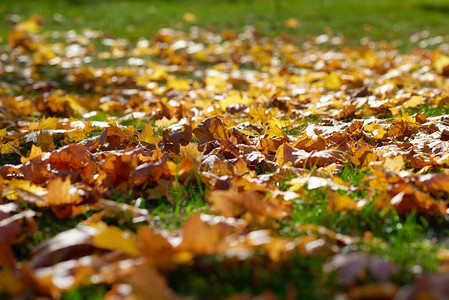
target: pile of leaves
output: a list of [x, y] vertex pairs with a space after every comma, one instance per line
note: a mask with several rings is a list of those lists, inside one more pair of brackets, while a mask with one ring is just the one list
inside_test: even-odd
[[[239, 34], [233, 31], [213, 32], [194, 27], [187, 33], [164, 28], [149, 39], [142, 39], [135, 45], [97, 31], [42, 32], [43, 17], [35, 15], [17, 24], [0, 50], [0, 192], [0, 293], [8, 297], [61, 297], [68, 291], [91, 285], [106, 287], [106, 299], [175, 299], [188, 295], [217, 298], [248, 299], [259, 293], [262, 300], [276, 297], [265, 283], [281, 278], [279, 298], [326, 297], [339, 293], [350, 299], [409, 299], [423, 295], [446, 298], [449, 294], [444, 287], [448, 281], [449, 251], [439, 244], [446, 222], [449, 187], [449, 116], [445, 115], [449, 101], [449, 57], [443, 55], [444, 47], [434, 50], [417, 49], [405, 55], [386, 44], [367, 42], [358, 49], [345, 48], [341, 36], [319, 36], [299, 46], [286, 34], [274, 39], [264, 38], [252, 27]], [[408, 219], [436, 225], [425, 246], [438, 262], [437, 267], [426, 269], [424, 256], [421, 264], [404, 264], [391, 253], [403, 225]], [[212, 282], [237, 271], [250, 273], [248, 285], [236, 290], [215, 290]], [[197, 295], [192, 287], [194, 279], [201, 277], [206, 283]], [[302, 290], [295, 277], [316, 282]], [[409, 240], [403, 249], [418, 251], [417, 241]], [[181, 286], [181, 280], [191, 281], [192, 285]], [[427, 271], [443, 273], [424, 277]], [[320, 47], [324, 41], [333, 47]], [[238, 286], [238, 277], [230, 285]], [[305, 261], [314, 262], [313, 269]]]

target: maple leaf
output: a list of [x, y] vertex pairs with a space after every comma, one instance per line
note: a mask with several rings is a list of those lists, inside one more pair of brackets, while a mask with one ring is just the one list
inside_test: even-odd
[[67, 137], [75, 142], [79, 142], [85, 140], [87, 137], [85, 133], [82, 130], [78, 129], [74, 129], [76, 130], [66, 132], [65, 134]]
[[200, 216], [195, 215], [190, 217], [186, 222], [183, 227], [183, 240], [180, 246], [181, 247], [189, 250], [196, 254], [210, 254], [214, 253], [216, 247], [220, 239], [224, 235], [220, 231], [219, 226], [212, 226], [206, 223], [201, 220]]
[[188, 80], [178, 79], [174, 78], [167, 81], [167, 88], [179, 90], [189, 90], [190, 88], [190, 83]]
[[164, 116], [163, 118], [154, 122], [154, 125], [158, 128], [166, 129], [167, 128], [171, 125], [176, 123], [177, 122], [178, 122], [177, 118], [168, 119]]
[[397, 172], [402, 170], [405, 165], [405, 163], [402, 155], [399, 155], [393, 158], [386, 158], [385, 162], [384, 163], [384, 167], [392, 171], [396, 171]]
[[90, 159], [89, 154], [87, 147], [83, 145], [71, 144], [52, 152], [49, 157], [48, 163], [50, 164], [51, 168], [56, 170], [61, 171], [71, 172], [74, 178], [77, 176], [82, 176], [83, 180], [90, 181], [92, 180], [92, 176], [95, 170], [95, 166], [94, 162]]
[[195, 160], [200, 156], [201, 152], [199, 150], [198, 152], [198, 147], [197, 145], [193, 143], [190, 143], [184, 146], [182, 144], [180, 147], [180, 156], [184, 158]]
[[38, 134], [37, 139], [37, 146], [46, 152], [49, 152], [55, 149], [56, 147], [54, 143], [53, 137], [50, 134], [41, 132], [41, 133]]
[[48, 193], [46, 197], [48, 201], [48, 205], [75, 204], [77, 204], [82, 200], [80, 196], [76, 193], [76, 188], [73, 191], [70, 178], [69, 176], [63, 181], [59, 176], [54, 180], [50, 181], [47, 187]]
[[444, 55], [439, 55], [439, 58], [435, 60], [433, 64], [434, 66], [440, 74], [447, 76], [448, 72], [449, 61], [449, 57]]
[[190, 23], [195, 22], [197, 18], [196, 15], [190, 12], [186, 12], [183, 16], [183, 20], [186, 22]]
[[329, 192], [329, 200], [328, 213], [332, 213], [343, 210], [361, 210], [362, 206], [358, 204], [355, 200], [351, 199], [348, 195], [342, 195], [337, 192]]
[[103, 223], [98, 223], [94, 224], [89, 224], [89, 226], [96, 229], [97, 231], [92, 237], [94, 246], [99, 248], [111, 250], [115, 250], [122, 251], [130, 255], [135, 256], [139, 254], [136, 243], [135, 236], [131, 232], [122, 230], [117, 227], [113, 226], [108, 226]]
[[418, 212], [427, 214], [432, 215], [447, 215], [446, 206], [444, 202], [434, 200], [430, 195], [421, 191], [415, 187], [410, 183], [404, 183], [406, 182], [390, 187], [388, 191], [390, 195], [391, 199], [391, 203], [399, 214], [405, 214], [409, 213], [414, 210]]
[[410, 108], [416, 107], [422, 104], [426, 99], [425, 97], [421, 96], [413, 96], [403, 104], [404, 109], [405, 108]]
[[7, 154], [17, 152], [20, 148], [20, 141], [18, 140], [13, 140], [4, 144], [0, 144], [0, 154]]
[[294, 19], [293, 17], [288, 19], [284, 22], [284, 26], [288, 28], [298, 28], [300, 25], [299, 21], [295, 18]]
[[247, 212], [255, 217], [260, 217], [262, 221], [267, 217], [279, 219], [283, 218], [285, 216], [284, 207], [275, 200], [268, 197], [263, 197], [258, 193], [254, 191], [248, 191], [240, 193], [232, 190], [226, 191], [213, 191], [209, 196], [209, 201], [213, 203], [213, 208], [221, 214], [228, 217], [236, 217], [241, 215], [245, 212]]
[[122, 271], [121, 281], [130, 284], [133, 288], [133, 292], [137, 295], [136, 299], [172, 300], [171, 299], [175, 300], [180, 299], [169, 287], [164, 277], [157, 271], [153, 269], [146, 266], [138, 266], [136, 267], [131, 267], [126, 270]]
[[33, 193], [37, 194], [41, 194], [46, 191], [46, 189], [40, 186], [31, 183], [30, 181], [17, 179], [14, 178], [9, 181], [8, 187], [13, 190], [12, 191], [7, 193], [6, 196], [7, 197], [11, 199], [15, 199], [18, 197], [17, 196], [14, 192], [14, 190], [19, 188], [19, 189], [27, 191]]
[[24, 163], [36, 157], [38, 157], [43, 154], [42, 150], [41, 148], [34, 145], [32, 145], [32, 147], [28, 157], [27, 158], [23, 157], [21, 157], [21, 163]]
[[45, 115], [40, 122], [39, 121], [38, 130], [53, 130], [57, 129], [59, 120], [58, 118], [52, 118], [54, 117], [49, 118], [45, 118]]
[[335, 90], [340, 88], [342, 85], [341, 79], [339, 75], [337, 73], [333, 72], [329, 73], [331, 74], [326, 75], [325, 80], [325, 87], [329, 89]]
[[155, 136], [152, 124], [148, 123], [144, 128], [141, 133], [139, 133], [138, 137], [140, 141], [150, 144], [152, 144], [157, 145], [162, 138], [160, 137]]
[[180, 152], [180, 146], [187, 146], [190, 142], [192, 139], [192, 130], [191, 126], [187, 125], [184, 125], [184, 130], [174, 131], [176, 132], [169, 131], [165, 131], [163, 135], [164, 150], [170, 150], [176, 153]]

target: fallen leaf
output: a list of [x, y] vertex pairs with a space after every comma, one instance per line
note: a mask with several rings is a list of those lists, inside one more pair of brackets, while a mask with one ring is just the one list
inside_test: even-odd
[[162, 138], [160, 137], [155, 136], [152, 124], [148, 123], [139, 135], [139, 140], [146, 143], [151, 144], [157, 145]]
[[48, 201], [48, 205], [76, 204], [80, 203], [81, 197], [77, 194], [77, 190], [72, 188], [70, 177], [66, 177], [64, 181], [59, 177], [54, 180], [50, 181], [47, 187], [48, 193], [46, 197]]
[[186, 22], [191, 23], [195, 22], [197, 18], [196, 15], [190, 12], [186, 12], [183, 16], [183, 20]]
[[332, 214], [333, 213], [338, 211], [347, 210], [361, 210], [362, 206], [356, 201], [352, 199], [347, 195], [344, 194], [342, 195], [337, 192], [330, 191], [329, 193], [328, 191], [329, 199], [328, 213]]
[[128, 231], [119, 229], [118, 227], [113, 226], [109, 226], [104, 223], [98, 223], [96, 224], [89, 224], [90, 227], [94, 228], [98, 231], [92, 235], [93, 245], [98, 248], [119, 251], [123, 251], [123, 252], [133, 256], [139, 255], [139, 251], [137, 247], [136, 240], [134, 234]]
[[300, 25], [299, 21], [295, 18], [294, 19], [293, 17], [288, 19], [284, 22], [284, 26], [287, 28], [298, 28]]

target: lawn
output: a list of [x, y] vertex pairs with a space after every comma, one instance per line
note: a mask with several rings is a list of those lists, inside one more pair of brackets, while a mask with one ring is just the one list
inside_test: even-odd
[[[402, 48], [409, 49], [414, 45], [408, 39], [414, 33], [428, 30], [433, 36], [444, 35], [449, 25], [448, 17], [449, 5], [446, 0], [412, 0], [408, 1], [392, 0], [365, 1], [349, 0], [334, 1], [326, 0], [311, 1], [271, 0], [234, 0], [218, 1], [214, 0], [146, 1], [110, 1], [106, 0], [92, 1], [84, 0], [62, 1], [40, 0], [41, 1], [23, 0], [19, 1], [5, 0], [0, 4], [0, 35], [4, 41], [13, 25], [6, 20], [8, 15], [28, 16], [36, 12], [46, 17], [46, 27], [50, 30], [79, 30], [87, 27], [103, 31], [114, 36], [135, 41], [142, 37], [151, 37], [162, 27], [185, 28], [191, 25], [183, 22], [182, 17], [186, 11], [193, 13], [197, 18], [192, 24], [220, 31], [230, 27], [240, 32], [246, 25], [255, 25], [263, 35], [274, 37], [285, 31], [294, 34], [302, 42], [308, 37], [330, 32], [341, 34], [348, 39], [351, 45], [359, 45], [361, 38], [370, 37], [377, 41], [386, 40], [397, 40]], [[290, 17], [298, 18], [300, 27], [287, 29], [282, 25]]]
[[0, 298], [85, 299], [357, 299], [448, 299], [444, 286], [449, 280], [448, 210], [449, 154], [448, 101], [449, 39], [446, 35], [449, 6], [446, 1], [238, 1], [83, 1], [21, 1], [3, 0], [0, 4], [0, 278]]

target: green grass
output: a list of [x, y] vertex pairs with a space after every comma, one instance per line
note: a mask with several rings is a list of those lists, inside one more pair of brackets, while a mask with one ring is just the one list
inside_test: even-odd
[[[191, 25], [199, 25], [220, 31], [226, 28], [232, 28], [239, 32], [247, 25], [254, 24], [262, 34], [274, 37], [284, 32], [299, 36], [301, 40], [306, 40], [308, 36], [317, 35], [331, 31], [337, 34], [343, 34], [352, 45], [357, 45], [362, 38], [368, 36], [376, 40], [401, 40], [403, 49], [411, 47], [407, 37], [418, 31], [429, 30], [434, 35], [445, 34], [449, 23], [446, 13], [449, 8], [447, 1], [441, 0], [412, 0], [408, 1], [396, 0], [363, 1], [351, 0], [331, 1], [327, 0], [307, 1], [285, 0], [204, 0], [152, 1], [134, 0], [128, 1], [120, 0], [116, 1], [104, 0], [93, 1], [83, 0], [62, 1], [42, 0], [38, 1], [26, 0], [3, 0], [0, 4], [0, 35], [4, 42], [13, 25], [6, 20], [8, 15], [15, 14], [22, 16], [28, 16], [34, 13], [42, 14], [46, 19], [46, 28], [53, 30], [80, 30], [87, 27], [99, 30], [123, 38], [127, 38], [135, 41], [141, 37], [150, 38], [159, 28], [166, 27], [186, 29]], [[302, 25], [296, 29], [286, 29], [282, 23], [290, 17], [296, 17]], [[194, 13], [198, 17], [194, 23], [183, 22], [183, 14], [187, 11]]]
[[409, 108], [405, 109], [405, 113], [406, 112], [410, 115], [412, 115], [416, 113], [424, 113], [429, 117], [434, 117], [449, 114], [449, 105], [445, 104], [441, 105], [433, 105], [435, 106], [429, 105], [425, 105], [415, 108]]
[[[284, 300], [289, 286], [295, 287], [297, 299], [329, 299], [333, 291], [325, 287], [326, 279], [321, 276], [321, 268], [326, 258], [320, 256], [314, 257], [307, 257], [296, 255], [281, 264], [270, 264], [265, 255], [259, 253], [250, 260], [241, 262], [236, 259], [217, 258], [212, 260], [208, 257], [198, 257], [194, 270], [187, 265], [167, 275], [169, 283], [180, 295], [197, 295], [198, 299], [223, 299], [237, 293], [259, 294], [263, 292], [271, 291]], [[322, 278], [317, 281], [310, 280], [310, 278]]]
[[[438, 231], [438, 224], [446, 224], [447, 220], [442, 217], [427, 217], [421, 216], [414, 212], [406, 216], [400, 216], [393, 210], [380, 209], [374, 205], [373, 199], [359, 211], [355, 210], [331, 213], [328, 212], [328, 199], [326, 191], [322, 188], [310, 190], [304, 188], [305, 192], [300, 200], [296, 201], [290, 220], [280, 222], [280, 235], [292, 238], [306, 234], [295, 227], [300, 224], [313, 224], [323, 226], [333, 231], [355, 237], [365, 237], [367, 232], [374, 237], [367, 241], [359, 240], [356, 244], [347, 246], [345, 252], [355, 251], [368, 253], [382, 257], [387, 260], [395, 263], [401, 272], [397, 280], [399, 284], [405, 284], [410, 282], [420, 274], [436, 272], [438, 266], [437, 251], [445, 246], [444, 242], [436, 237], [446, 234], [444, 225]], [[347, 166], [337, 174], [346, 182], [350, 182], [362, 190], [348, 194], [355, 200], [366, 199], [367, 195], [362, 186], [366, 183], [368, 171]]]
[[61, 300], [82, 300], [86, 299], [93, 300], [99, 300], [103, 299], [105, 294], [108, 289], [111, 289], [106, 285], [92, 285], [88, 286], [82, 287], [72, 290], [71, 290], [65, 293], [61, 296]]

